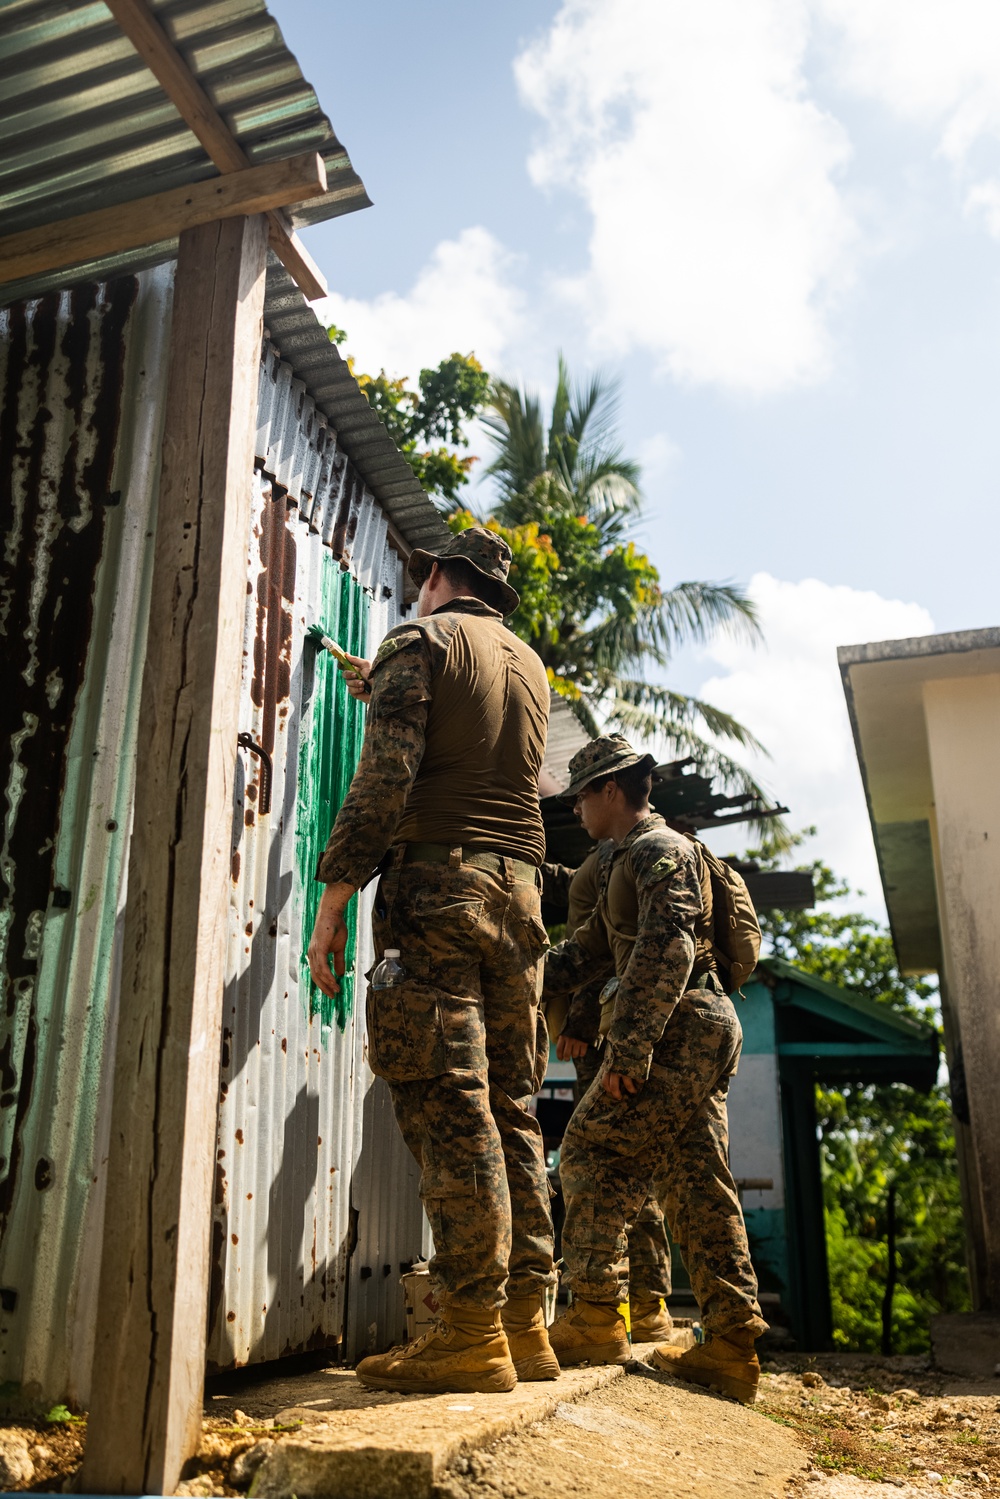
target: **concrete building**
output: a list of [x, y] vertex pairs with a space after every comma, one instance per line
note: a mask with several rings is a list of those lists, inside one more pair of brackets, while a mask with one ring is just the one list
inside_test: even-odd
[[1000, 1312], [1000, 872], [1000, 628], [842, 647], [838, 653], [895, 947], [903, 972], [939, 974], [967, 1235], [967, 1250], [974, 1310]]

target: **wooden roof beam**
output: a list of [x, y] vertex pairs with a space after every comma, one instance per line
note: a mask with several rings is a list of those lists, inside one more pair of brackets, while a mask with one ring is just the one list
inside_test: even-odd
[[188, 229], [219, 219], [269, 213], [291, 202], [298, 202], [323, 194], [327, 187], [325, 164], [316, 152], [310, 152], [261, 166], [229, 171], [219, 177], [36, 227], [0, 239], [0, 283], [9, 282], [171, 239]]
[[[234, 172], [249, 167], [251, 161], [144, 0], [105, 0], [110, 12], [217, 167], [223, 172]], [[281, 210], [276, 207], [268, 212], [269, 244], [308, 300], [313, 301], [329, 294], [326, 281]]]

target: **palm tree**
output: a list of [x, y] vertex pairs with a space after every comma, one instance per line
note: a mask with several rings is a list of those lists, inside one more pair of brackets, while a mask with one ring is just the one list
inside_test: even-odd
[[655, 567], [628, 537], [643, 514], [639, 465], [626, 458], [617, 434], [618, 384], [598, 372], [585, 386], [575, 386], [561, 355], [551, 417], [546, 429], [539, 398], [506, 381], [494, 381], [482, 420], [493, 440], [496, 454], [486, 470], [498, 492], [491, 519], [510, 532], [536, 528], [549, 538], [556, 562], [549, 585], [513, 623], [515, 630], [533, 646], [589, 733], [600, 734], [602, 725], [633, 733], [668, 754], [694, 755], [705, 772], [719, 776], [730, 790], [761, 795], [761, 789], [743, 767], [703, 737], [706, 732], [743, 748], [762, 749], [750, 731], [730, 715], [708, 703], [670, 689], [661, 681], [678, 646], [705, 639], [721, 628], [755, 638], [760, 634], [753, 603], [738, 585], [688, 581], [663, 590]]

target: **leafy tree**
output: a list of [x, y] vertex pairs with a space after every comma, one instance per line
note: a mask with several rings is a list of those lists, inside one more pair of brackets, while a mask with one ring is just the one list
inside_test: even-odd
[[[422, 369], [416, 391], [403, 378], [359, 373], [348, 359], [356, 379], [428, 493], [440, 502], [454, 531], [484, 522], [505, 536], [515, 557], [511, 576], [523, 599], [511, 627], [540, 654], [553, 688], [566, 697], [590, 734], [617, 727], [679, 755], [694, 755], [705, 773], [717, 775], [730, 790], [765, 795], [745, 769], [703, 737], [707, 733], [745, 748], [761, 749], [753, 735], [732, 716], [706, 702], [675, 691], [650, 677], [665, 671], [678, 645], [707, 638], [720, 628], [758, 634], [754, 606], [736, 585], [688, 582], [664, 590], [657, 569], [628, 535], [642, 515], [639, 465], [626, 458], [616, 435], [617, 387], [600, 374], [576, 389], [561, 356], [551, 418], [546, 428], [538, 399], [504, 381], [492, 382], [473, 355], [454, 354], [435, 369]], [[482, 518], [459, 506], [458, 496], [476, 459], [452, 451], [466, 444], [463, 424], [479, 414], [497, 448], [488, 470], [498, 497], [492, 514]], [[333, 326], [328, 335], [339, 344], [347, 335]]]
[[[947, 1084], [936, 1084], [927, 1096], [901, 1084], [817, 1088], [835, 1342], [840, 1348], [878, 1352], [882, 1342], [882, 1301], [887, 1272], [886, 1221], [890, 1187], [895, 1187], [898, 1278], [892, 1309], [892, 1351], [915, 1352], [927, 1350], [930, 1317], [939, 1312], [966, 1310], [970, 1305], [951, 1107]], [[904, 1014], [938, 1025], [937, 991], [931, 981], [900, 974], [889, 932], [873, 919], [843, 905], [854, 892], [820, 860], [804, 867], [812, 874], [817, 894], [816, 909], [805, 911], [765, 911], [759, 916], [767, 950], [821, 978], [841, 985]], [[766, 869], [777, 866], [775, 846], [767, 842], [748, 854]], [[792, 839], [797, 844], [816, 830], [810, 828]]]
[[[538, 397], [504, 381], [494, 381], [482, 421], [494, 440], [495, 454], [487, 470], [498, 496], [486, 523], [505, 535], [514, 553], [513, 581], [523, 596], [512, 622], [514, 630], [539, 653], [556, 690], [567, 696], [589, 733], [615, 726], [679, 754], [695, 754], [705, 772], [718, 774], [732, 788], [760, 792], [745, 770], [703, 737], [706, 732], [745, 748], [761, 748], [750, 732], [732, 716], [706, 702], [675, 691], [658, 681], [680, 644], [704, 639], [720, 628], [758, 634], [754, 606], [742, 589], [730, 584], [687, 582], [665, 590], [655, 566], [629, 537], [642, 515], [639, 466], [625, 456], [617, 434], [617, 386], [600, 374], [576, 388], [561, 356], [551, 414], [547, 426]], [[455, 530], [474, 523], [476, 518], [466, 510], [450, 517]]]
[[[452, 449], [468, 446], [463, 424], [480, 412], [487, 395], [490, 378], [473, 355], [454, 353], [434, 368], [421, 369], [416, 391], [409, 388], [407, 377], [389, 377], [383, 368], [376, 377], [356, 371], [352, 357], [346, 360], [360, 387], [427, 493], [447, 506], [456, 505], [460, 489], [466, 484], [476, 459], [473, 455], [461, 456]], [[343, 343], [348, 335], [333, 325], [327, 331], [332, 342]]]

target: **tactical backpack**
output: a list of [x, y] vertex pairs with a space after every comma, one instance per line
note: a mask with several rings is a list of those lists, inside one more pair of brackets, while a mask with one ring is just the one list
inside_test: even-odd
[[721, 984], [730, 996], [738, 991], [756, 968], [761, 944], [761, 934], [754, 906], [747, 886], [741, 875], [727, 863], [721, 860], [700, 840], [694, 839], [709, 871], [713, 905], [713, 948]]

